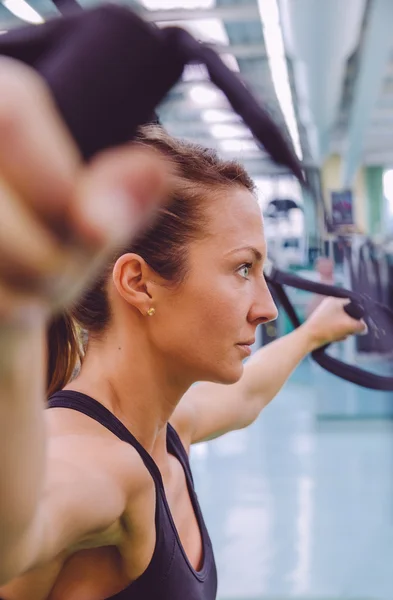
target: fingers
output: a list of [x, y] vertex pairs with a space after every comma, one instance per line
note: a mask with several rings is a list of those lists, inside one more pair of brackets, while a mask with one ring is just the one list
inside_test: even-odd
[[12, 184], [13, 190], [45, 221], [60, 221], [74, 185], [76, 175], [81, 164], [79, 153], [66, 127], [58, 114], [45, 83], [35, 72], [19, 62], [0, 57], [0, 172], [3, 180]]
[[69, 217], [75, 235], [79, 235], [94, 247], [95, 244], [117, 244], [128, 241], [143, 227], [155, 208], [165, 202], [169, 196], [173, 178], [171, 168], [166, 160], [156, 152], [133, 144], [130, 144], [121, 148], [103, 153], [82, 173], [76, 192], [70, 205]]
[[368, 327], [366, 323], [362, 318], [359, 322], [359, 331], [355, 334], [357, 335], [364, 336], [368, 334]]
[[[351, 324], [353, 328], [352, 334], [357, 335], [367, 335], [368, 331], [368, 329], [364, 319], [357, 319], [346, 313], [346, 314], [351, 321]], [[339, 299], [341, 300], [341, 304], [343, 307], [349, 305], [352, 301], [349, 299]]]
[[115, 246], [128, 242], [145, 223], [153, 208], [166, 197], [168, 189], [168, 177], [164, 162], [154, 154], [127, 146], [121, 151], [103, 156], [80, 176], [80, 182], [64, 210], [64, 219], [67, 223], [68, 238], [58, 235], [58, 227], [49, 227], [5, 182], [0, 179], [0, 259], [0, 313], [4, 316], [12, 312], [25, 301], [41, 300], [50, 310], [57, 310], [68, 305], [77, 297], [108, 258]]
[[44, 82], [30, 69], [16, 61], [0, 58], [0, 319], [4, 320], [15, 308], [42, 305], [54, 310], [65, 307], [79, 295], [119, 244], [123, 246], [144, 226], [156, 207], [168, 199], [175, 175], [168, 163], [157, 151], [135, 144], [104, 152], [88, 165], [82, 164], [78, 151], [59, 115]]
[[0, 276], [2, 281], [9, 284], [16, 289], [28, 288], [42, 276], [47, 273], [62, 268], [65, 260], [65, 255], [48, 228], [45, 228], [8, 185], [0, 179], [0, 212], [1, 216], [0, 225]]
[[68, 229], [73, 232], [72, 239], [65, 241], [57, 235], [57, 229], [50, 230], [7, 184], [0, 180], [0, 211], [2, 218], [0, 224], [0, 280], [15, 291], [48, 295], [50, 299], [57, 297], [68, 281], [67, 289], [75, 292], [88, 278], [91, 272], [97, 269], [114, 246], [132, 239], [133, 235], [142, 227], [154, 206], [163, 200], [168, 188], [168, 178], [164, 162], [154, 154], [130, 147], [100, 158], [83, 176], [65, 211], [64, 217], [68, 220]]

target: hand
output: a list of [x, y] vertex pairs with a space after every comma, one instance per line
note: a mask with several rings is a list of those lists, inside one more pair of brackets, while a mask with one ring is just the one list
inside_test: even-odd
[[313, 350], [319, 347], [332, 342], [345, 340], [349, 335], [356, 334], [363, 334], [366, 330], [366, 325], [364, 321], [351, 318], [342, 308], [351, 301], [347, 299], [342, 299], [329, 297], [324, 299], [302, 326], [307, 333]]
[[155, 206], [167, 195], [168, 171], [163, 159], [151, 150], [143, 149], [132, 144], [103, 153], [87, 166], [83, 163], [75, 144], [57, 111], [44, 81], [32, 70], [16, 61], [0, 57], [0, 326], [43, 315], [48, 316], [77, 298], [100, 267], [119, 244], [126, 244], [145, 223]]

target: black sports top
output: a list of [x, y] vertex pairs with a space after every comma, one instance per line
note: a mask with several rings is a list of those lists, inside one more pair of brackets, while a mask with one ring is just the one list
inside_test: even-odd
[[156, 545], [151, 562], [143, 574], [126, 588], [107, 600], [215, 600], [217, 589], [217, 575], [212, 546], [196, 495], [188, 457], [183, 445], [175, 430], [168, 423], [167, 436], [167, 450], [178, 459], [184, 470], [191, 500], [201, 532], [203, 545], [203, 560], [202, 567], [198, 572], [193, 568], [189, 561], [182, 545], [167, 501], [161, 474], [158, 467], [150, 455], [121, 422], [108, 410], [93, 398], [75, 391], [59, 391], [51, 397], [48, 404], [49, 408], [62, 407], [79, 411], [100, 423], [120, 439], [132, 445], [140, 455], [154, 481], [156, 489], [156, 514], [155, 518], [156, 534]]

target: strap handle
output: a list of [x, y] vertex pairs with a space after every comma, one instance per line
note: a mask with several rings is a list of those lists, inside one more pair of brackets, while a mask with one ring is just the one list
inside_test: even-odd
[[[357, 319], [364, 319], [369, 327], [377, 334], [386, 335], [382, 326], [393, 325], [393, 311], [386, 306], [374, 301], [369, 298], [345, 289], [306, 280], [298, 276], [280, 271], [273, 267], [265, 276], [269, 286], [286, 312], [292, 324], [296, 329], [301, 323], [295, 310], [284, 289], [283, 285], [323, 295], [351, 299], [350, 303], [343, 307], [345, 311], [350, 317]], [[327, 354], [328, 344], [312, 352], [311, 356], [322, 368], [343, 379], [365, 388], [386, 391], [393, 391], [393, 377], [378, 375], [349, 364]]]

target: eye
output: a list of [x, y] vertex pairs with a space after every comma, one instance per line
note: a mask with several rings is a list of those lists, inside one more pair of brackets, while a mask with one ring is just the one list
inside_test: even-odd
[[252, 267], [252, 263], [244, 263], [238, 270], [238, 271], [243, 278], [248, 279]]

